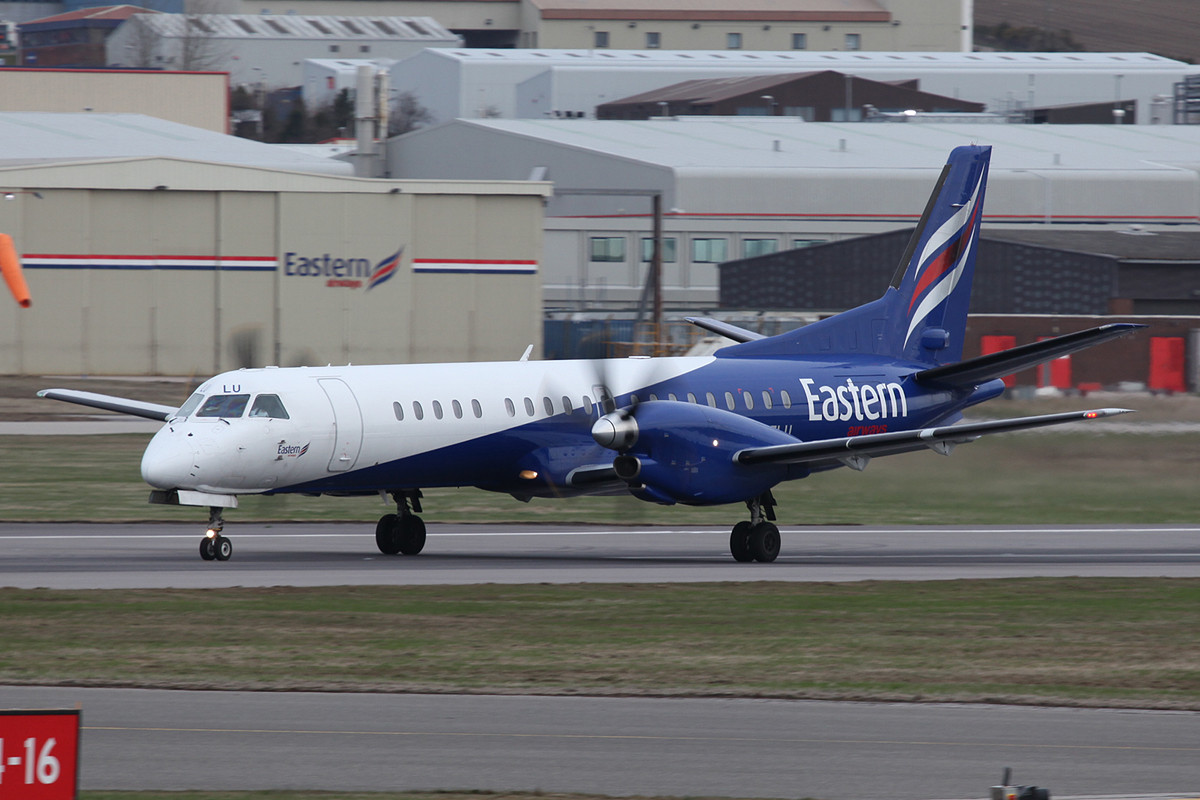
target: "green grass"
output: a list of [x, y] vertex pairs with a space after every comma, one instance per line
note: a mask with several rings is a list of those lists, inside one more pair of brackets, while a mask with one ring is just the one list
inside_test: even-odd
[[1017, 702], [1200, 709], [1200, 580], [1027, 579], [1023, 580], [835, 584], [751, 583], [655, 585], [372, 587], [94, 591], [0, 590], [0, 683], [282, 690], [494, 692], [581, 694], [696, 695]]
[[[949, 458], [926, 452], [874, 460], [863, 474], [844, 469], [780, 485], [775, 491], [783, 524], [956, 524], [1185, 523], [1200, 520], [1200, 434], [1093, 434], [1053, 432], [992, 437], [957, 448]], [[149, 436], [108, 435], [100, 436], [0, 436], [0, 462], [9, 465], [0, 475], [0, 519], [11, 521], [198, 521], [206, 515], [202, 509], [147, 505], [148, 488], [140, 478], [140, 457]], [[425, 490], [427, 522], [530, 522], [626, 524], [728, 524], [741, 517], [742, 509], [730, 506], [713, 508], [661, 507], [628, 497], [537, 500], [525, 505], [505, 496], [468, 488]], [[278, 497], [244, 497], [240, 508], [228, 514], [229, 521], [283, 521], [374, 520], [386, 507], [376, 498]]]

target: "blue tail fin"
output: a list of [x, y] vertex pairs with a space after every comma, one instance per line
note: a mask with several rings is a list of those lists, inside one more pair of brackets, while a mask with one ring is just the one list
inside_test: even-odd
[[857, 353], [874, 354], [934, 365], [960, 361], [961, 357], [991, 150], [990, 146], [964, 146], [953, 149], [904, 253], [890, 287], [880, 299], [788, 333], [719, 350], [726, 357], [758, 357]]

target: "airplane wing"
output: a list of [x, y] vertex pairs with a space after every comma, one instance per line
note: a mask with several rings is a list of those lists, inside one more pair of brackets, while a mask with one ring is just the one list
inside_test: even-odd
[[38, 392], [37, 396], [136, 416], [164, 422], [175, 414], [177, 407], [139, 401], [96, 393], [66, 389], [46, 389]]
[[947, 455], [955, 444], [970, 442], [986, 434], [1015, 431], [1071, 422], [1088, 420], [1128, 413], [1132, 409], [1107, 408], [933, 427], [908, 431], [901, 431], [743, 449], [733, 455], [735, 462], [748, 465], [770, 463], [800, 463], [839, 462], [856, 469], [863, 469], [870, 458], [929, 448]]
[[1081, 331], [1072, 333], [947, 365], [927, 369], [915, 374], [914, 379], [919, 383], [941, 383], [959, 386], [968, 385], [977, 385], [992, 379], [1002, 377], [1045, 362], [1131, 333], [1147, 326], [1133, 323], [1112, 323]]
[[713, 318], [697, 317], [686, 317], [685, 321], [709, 331], [741, 343], [767, 338], [762, 334], [739, 327]]

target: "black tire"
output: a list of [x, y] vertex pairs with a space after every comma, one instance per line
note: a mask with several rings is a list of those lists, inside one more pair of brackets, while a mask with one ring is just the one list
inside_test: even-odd
[[215, 552], [214, 539], [206, 536], [201, 541], [199, 547], [199, 552], [202, 559], [206, 561], [211, 561], [215, 560], [216, 556]]
[[426, 528], [422, 519], [414, 515], [406, 515], [400, 519], [398, 541], [399, 551], [405, 555], [418, 555], [422, 550], [426, 541]]
[[781, 549], [781, 537], [778, 529], [773, 523], [763, 521], [754, 526], [750, 532], [749, 541], [750, 551], [757, 562], [768, 563], [775, 561]]
[[750, 549], [750, 535], [752, 528], [750, 521], [743, 521], [736, 524], [732, 530], [730, 541], [730, 551], [736, 562], [746, 563], [754, 560], [754, 556]]
[[399, 516], [395, 514], [386, 514], [379, 519], [376, 529], [376, 544], [381, 553], [388, 555], [395, 555], [400, 552]]
[[233, 550], [230, 538], [218, 535], [213, 541], [213, 551], [216, 560], [224, 562], [230, 559]]

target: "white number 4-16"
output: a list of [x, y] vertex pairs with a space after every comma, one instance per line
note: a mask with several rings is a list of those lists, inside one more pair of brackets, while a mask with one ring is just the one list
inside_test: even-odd
[[45, 741], [39, 753], [36, 749], [36, 741], [32, 737], [24, 740], [25, 757], [17, 756], [4, 757], [3, 752], [4, 739], [0, 739], [0, 783], [2, 783], [5, 770], [8, 766], [18, 767], [24, 762], [24, 783], [28, 785], [37, 782], [41, 784], [52, 784], [58, 779], [61, 770], [59, 761], [51, 752], [56, 742], [56, 738], [50, 738]]

